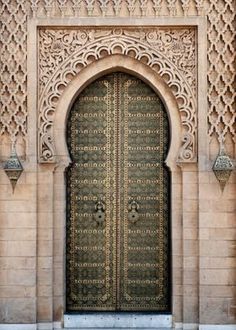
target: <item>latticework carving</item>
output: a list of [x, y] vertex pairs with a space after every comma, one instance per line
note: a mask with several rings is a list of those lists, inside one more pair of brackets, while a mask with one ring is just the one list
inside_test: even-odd
[[[219, 145], [222, 141], [227, 145], [231, 145], [236, 143], [236, 117], [235, 104], [236, 90], [235, 86], [236, 76], [235, 66], [236, 50], [234, 47], [234, 41], [236, 37], [235, 14], [236, 16], [236, 4], [234, 0], [209, 0], [208, 17], [208, 65], [208, 93], [209, 115], [209, 136], [213, 139], [217, 139]], [[226, 150], [230, 153], [230, 157], [234, 157], [233, 150]]]
[[23, 137], [26, 135], [26, 121], [27, 117], [26, 104], [26, 81], [27, 77], [26, 66], [26, 39], [27, 33], [26, 29], [27, 13], [27, 9], [28, 1], [20, 0], [0, 0], [0, 15], [1, 19], [0, 34], [0, 50], [1, 54], [0, 75], [0, 135], [8, 135], [13, 143], [20, 133]]
[[148, 65], [160, 75], [170, 87], [178, 102], [182, 125], [182, 145], [179, 155], [179, 161], [196, 161], [196, 104], [195, 100], [196, 80], [196, 70], [195, 29], [164, 29], [130, 29], [97, 29], [69, 30], [41, 29], [39, 33], [39, 76], [40, 80], [39, 89], [39, 156], [41, 162], [55, 162], [55, 151], [53, 137], [53, 120], [56, 109], [57, 103], [65, 88], [68, 84], [81, 70], [92, 62], [106, 56], [114, 54], [123, 54], [134, 58]]

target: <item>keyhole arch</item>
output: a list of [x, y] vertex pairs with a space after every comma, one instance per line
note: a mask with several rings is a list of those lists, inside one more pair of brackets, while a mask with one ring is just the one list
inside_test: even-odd
[[[58, 199], [54, 199], [54, 204], [60, 202], [60, 210], [56, 213], [56, 217], [55, 221], [59, 221], [62, 225], [61, 234], [61, 242], [62, 250], [65, 251], [66, 244], [64, 227], [66, 226], [65, 171], [71, 161], [69, 155], [66, 142], [66, 130], [67, 118], [74, 101], [81, 91], [93, 81], [107, 73], [117, 71], [121, 71], [129, 73], [140, 78], [153, 88], [153, 89], [161, 98], [168, 114], [170, 127], [171, 137], [169, 152], [167, 157], [166, 162], [171, 172], [171, 232], [175, 232], [176, 226], [180, 230], [181, 207], [179, 207], [179, 199], [182, 200], [182, 196], [179, 182], [181, 182], [182, 168], [177, 164], [178, 152], [181, 145], [181, 138], [182, 128], [179, 108], [176, 99], [171, 90], [160, 76], [149, 67], [142, 63], [132, 58], [122, 55], [112, 55], [94, 62], [82, 70], [77, 77], [67, 85], [58, 102], [53, 123], [53, 137], [56, 149], [56, 163], [55, 171], [56, 177], [54, 189], [61, 189], [62, 193]], [[171, 239], [174, 248], [171, 252], [171, 267], [172, 281], [178, 270], [172, 266], [178, 263], [178, 258], [176, 251], [181, 252], [175, 244], [175, 239], [173, 236]], [[177, 289], [174, 281], [173, 283], [172, 300], [173, 311], [178, 309], [174, 294]], [[62, 272], [63, 282], [63, 305], [65, 311], [65, 296], [66, 276], [64, 271]], [[65, 253], [61, 254], [61, 260], [64, 270], [66, 265]]]
[[[170, 259], [167, 250], [169, 246], [169, 212], [169, 176], [164, 168], [164, 160], [167, 153], [169, 142], [169, 128], [167, 115], [162, 102], [153, 90], [139, 78], [130, 75], [119, 71], [105, 75], [90, 84], [77, 98], [68, 118], [69, 149], [74, 161], [69, 168], [67, 189], [68, 220], [67, 224], [68, 242], [67, 266], [68, 274], [68, 298], [67, 302], [68, 310], [93, 310], [100, 310], [104, 308], [98, 298], [96, 306], [88, 299], [90, 290], [98, 290], [98, 286], [88, 289], [88, 296], [81, 294], [83, 278], [79, 277], [79, 286], [73, 285], [80, 271], [76, 265], [90, 265], [94, 255], [89, 257], [82, 252], [77, 254], [75, 250], [77, 245], [79, 251], [90, 250], [89, 244], [96, 244], [90, 235], [92, 227], [95, 235], [106, 235], [99, 238], [99, 242], [106, 242], [103, 248], [106, 262], [111, 261], [111, 267], [106, 263], [106, 278], [110, 276], [108, 269], [112, 269], [111, 281], [112, 291], [115, 295], [116, 302], [107, 297], [101, 289], [102, 299], [107, 305], [108, 310], [155, 310], [170, 311], [168, 283], [169, 275], [168, 266]], [[127, 226], [134, 230], [140, 228], [156, 232], [155, 242], [151, 242], [150, 251], [161, 251], [150, 257], [151, 269], [145, 283], [146, 288], [141, 288], [138, 294], [142, 295], [146, 289], [149, 303], [144, 304], [135, 302], [133, 288], [126, 288], [129, 266], [126, 251], [128, 251], [128, 233]], [[102, 220], [103, 233], [95, 230], [96, 222], [100, 226], [98, 205], [102, 202], [108, 203], [105, 207], [109, 210], [106, 221]], [[86, 279], [90, 284], [92, 275], [99, 274], [98, 278], [102, 277], [100, 263], [96, 264], [96, 270], [90, 271], [90, 279]], [[83, 234], [87, 243], [85, 247], [78, 236], [74, 234], [77, 230]], [[142, 257], [146, 268], [146, 254], [136, 253], [133, 262]], [[102, 181], [101, 190], [98, 189], [97, 180], [106, 178], [106, 185]], [[97, 211], [93, 223], [91, 213], [94, 208], [94, 200]], [[138, 166], [134, 174], [133, 169], [128, 164], [133, 161]], [[112, 237], [116, 237], [114, 241], [107, 238], [106, 232], [110, 232]], [[111, 298], [111, 286], [105, 281], [107, 289]], [[150, 214], [152, 220], [151, 224], [144, 221]], [[71, 302], [75, 295], [73, 290], [78, 290], [75, 303]], [[102, 170], [99, 177], [93, 166]], [[144, 150], [132, 154], [127, 150]], [[136, 213], [142, 204], [141, 216]], [[131, 188], [132, 183], [128, 184], [129, 178], [135, 179]], [[150, 285], [156, 285], [155, 291], [150, 290]], [[119, 255], [125, 267], [120, 267]], [[81, 300], [88, 301], [88, 305], [81, 304]], [[145, 190], [139, 195], [140, 186]], [[101, 150], [106, 150], [103, 158], [101, 154]], [[146, 244], [142, 238], [138, 244]], [[129, 303], [130, 299], [134, 300], [133, 304]], [[141, 182], [147, 181], [144, 187]], [[146, 188], [150, 182], [152, 187]], [[98, 193], [102, 195], [101, 202]], [[160, 268], [156, 258], [159, 258]], [[144, 268], [142, 274], [147, 273]], [[101, 255], [95, 259], [100, 260]], [[95, 180], [96, 186], [92, 187]], [[115, 275], [122, 272], [121, 276]], [[124, 184], [124, 190], [120, 187]], [[127, 274], [123, 274], [123, 269]]]
[[148, 66], [135, 59], [128, 56], [120, 55], [112, 55], [98, 60], [92, 63], [82, 70], [78, 76], [67, 86], [62, 96], [60, 97], [55, 114], [53, 135], [54, 137], [57, 160], [66, 167], [70, 164], [71, 161], [66, 140], [66, 127], [67, 121], [71, 108], [79, 94], [91, 83], [100, 77], [112, 72], [123, 72], [134, 76], [140, 79], [152, 88], [162, 101], [166, 110], [169, 119], [170, 137], [170, 142], [169, 151], [165, 161], [171, 171], [177, 170], [177, 166], [176, 162], [178, 155], [178, 151], [181, 145], [181, 120], [177, 102], [170, 88], [158, 74]]

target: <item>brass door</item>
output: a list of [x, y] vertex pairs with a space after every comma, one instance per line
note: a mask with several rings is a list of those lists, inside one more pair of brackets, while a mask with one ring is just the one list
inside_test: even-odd
[[103, 77], [90, 84], [77, 98], [68, 117], [67, 138], [72, 163], [67, 172], [67, 244], [66, 249], [67, 311], [107, 311], [111, 310], [122, 311], [170, 311], [169, 232], [169, 174], [163, 163], [167, 154], [169, 139], [168, 118], [161, 100], [148, 85], [139, 79], [124, 73], [114, 73]]

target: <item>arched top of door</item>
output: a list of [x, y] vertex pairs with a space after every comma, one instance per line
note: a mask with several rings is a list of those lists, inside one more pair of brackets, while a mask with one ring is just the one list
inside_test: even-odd
[[158, 74], [148, 66], [137, 60], [127, 56], [121, 55], [111, 55], [96, 61], [84, 68], [68, 85], [59, 100], [55, 114], [54, 123], [54, 137], [57, 160], [66, 167], [70, 163], [70, 159], [67, 147], [66, 138], [66, 128], [67, 118], [71, 108], [75, 100], [82, 90], [92, 82], [103, 75], [113, 72], [122, 71], [130, 74], [139, 78], [149, 85], [158, 95], [161, 99], [167, 112], [169, 120], [170, 134], [170, 146], [166, 162], [167, 166], [173, 171], [176, 166], [176, 162], [181, 144], [181, 120], [177, 102], [170, 88]]

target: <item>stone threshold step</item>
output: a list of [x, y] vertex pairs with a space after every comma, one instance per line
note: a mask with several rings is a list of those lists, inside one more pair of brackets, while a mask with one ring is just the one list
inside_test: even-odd
[[111, 329], [124, 330], [132, 330], [136, 329], [145, 330], [160, 330], [164, 329], [169, 330], [172, 328], [172, 316], [168, 314], [141, 313], [125, 313], [105, 312], [107, 313], [99, 312], [95, 312], [91, 313], [64, 314], [64, 325], [65, 329], [69, 329], [82, 330], [86, 329], [89, 330]]

